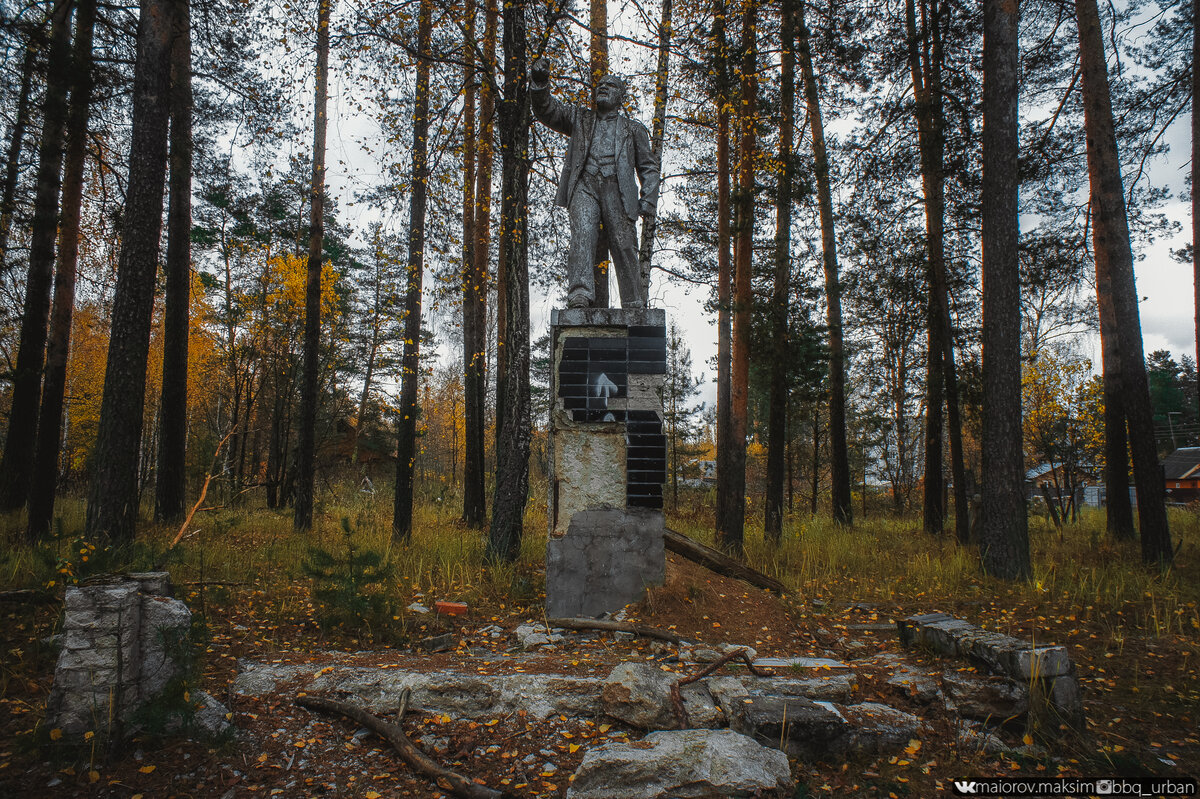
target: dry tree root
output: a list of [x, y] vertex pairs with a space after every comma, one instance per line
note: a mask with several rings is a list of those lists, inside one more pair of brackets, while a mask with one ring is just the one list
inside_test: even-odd
[[690, 723], [687, 712], [684, 706], [680, 689], [684, 686], [704, 678], [735, 659], [742, 659], [752, 674], [761, 677], [770, 676], [771, 672], [760, 669], [753, 664], [746, 648], [742, 647], [730, 651], [721, 657], [709, 664], [695, 674], [678, 680], [670, 686], [670, 695], [674, 710], [681, 729], [689, 729]]
[[678, 645], [685, 642], [683, 638], [673, 633], [655, 628], [625, 622], [580, 618], [555, 618], [546, 620], [547, 627], [577, 630], [592, 630], [616, 632], [625, 632], [644, 637], [660, 639]]
[[407, 707], [409, 692], [407, 688], [402, 695], [397, 722], [392, 724], [357, 706], [346, 702], [326, 698], [303, 695], [296, 697], [296, 703], [306, 709], [343, 715], [387, 740], [397, 752], [403, 761], [416, 771], [445, 784], [452, 793], [465, 799], [501, 799], [509, 795], [475, 782], [471, 779], [441, 766], [418, 748], [406, 735], [399, 724]]

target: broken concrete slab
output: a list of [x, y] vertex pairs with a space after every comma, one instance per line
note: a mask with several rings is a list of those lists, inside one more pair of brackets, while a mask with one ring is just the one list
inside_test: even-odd
[[748, 737], [729, 730], [684, 730], [652, 733], [640, 741], [605, 744], [588, 752], [576, 773], [566, 795], [568, 799], [723, 799], [727, 797], [760, 797], [778, 799], [791, 796], [795, 790], [785, 753], [764, 747]]
[[[638, 728], [652, 730], [678, 729], [680, 725], [670, 694], [671, 685], [681, 679], [681, 675], [662, 671], [653, 665], [642, 663], [622, 663], [614, 668], [605, 682], [600, 695], [601, 710], [604, 714]], [[703, 681], [683, 686], [679, 691], [691, 728], [713, 728], [724, 725], [725, 717], [714, 701]]]
[[1029, 711], [1030, 705], [1029, 691], [1025, 686], [1005, 677], [980, 675], [948, 670], [942, 674], [942, 684], [945, 694], [946, 708], [964, 717], [981, 720], [1001, 721], [1022, 717]]

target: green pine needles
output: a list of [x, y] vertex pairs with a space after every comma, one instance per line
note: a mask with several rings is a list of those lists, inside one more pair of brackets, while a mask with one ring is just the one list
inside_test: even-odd
[[356, 545], [355, 534], [348, 516], [342, 516], [341, 523], [343, 533], [339, 550], [335, 553], [316, 547], [309, 547], [302, 565], [305, 573], [313, 580], [313, 597], [318, 607], [318, 620], [324, 629], [336, 626], [352, 629], [366, 628], [370, 632], [377, 634], [390, 627], [393, 616], [393, 599], [384, 589], [392, 570], [383, 553]]

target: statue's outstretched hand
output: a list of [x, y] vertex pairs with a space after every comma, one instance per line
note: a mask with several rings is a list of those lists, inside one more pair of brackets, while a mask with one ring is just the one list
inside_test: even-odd
[[545, 84], [549, 79], [551, 69], [549, 61], [543, 57], [538, 57], [533, 63], [530, 69], [530, 77], [533, 83], [540, 84]]

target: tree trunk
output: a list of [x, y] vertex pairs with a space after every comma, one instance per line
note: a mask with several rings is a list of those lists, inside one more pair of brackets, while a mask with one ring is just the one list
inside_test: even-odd
[[505, 309], [506, 343], [498, 355], [498, 363], [505, 362], [504, 396], [497, 401], [503, 412], [497, 419], [498, 438], [495, 492], [486, 555], [490, 561], [514, 562], [519, 557], [529, 485], [528, 466], [531, 442], [529, 369], [530, 363], [528, 262], [527, 249], [527, 207], [530, 167], [528, 141], [531, 118], [527, 74], [527, 40], [524, 3], [507, 3], [503, 10], [504, 91], [500, 109], [501, 193], [500, 248], [507, 271], [504, 293], [497, 300]]
[[[949, 303], [944, 241], [944, 217], [945, 213], [943, 108], [941, 91], [942, 47], [942, 9], [939, 0], [930, 0], [922, 32], [918, 32], [913, 0], [906, 0], [909, 60], [914, 92], [926, 220], [927, 278], [929, 289], [929, 390], [926, 409], [937, 407], [938, 413], [927, 413], [926, 471], [937, 475], [936, 488], [941, 489], [942, 388], [944, 384], [946, 410], [948, 421], [955, 502], [956, 530], [960, 544], [969, 542], [969, 517], [962, 452], [961, 423], [958, 400], [958, 386]], [[945, 509], [939, 489], [935, 498], [926, 492], [926, 531], [942, 532]], [[939, 373], [943, 383], [934, 384]], [[928, 44], [922, 54], [921, 42]]]
[[17, 356], [13, 379], [8, 429], [0, 465], [0, 511], [16, 511], [25, 504], [30, 484], [29, 465], [34, 456], [41, 384], [51, 300], [59, 210], [67, 95], [71, 79], [70, 46], [71, 18], [74, 7], [72, 0], [59, 0], [53, 5], [47, 75], [28, 266]]
[[718, 317], [717, 378], [716, 394], [717, 412], [716, 478], [717, 482], [716, 513], [717, 540], [723, 542], [728, 532], [739, 527], [744, 508], [736, 501], [735, 480], [736, 462], [733, 456], [731, 369], [732, 361], [731, 330], [732, 270], [730, 257], [731, 175], [732, 167], [729, 149], [731, 93], [725, 23], [728, 7], [725, 0], [716, 0], [713, 31], [716, 66], [717, 138], [716, 146], [717, 192], [717, 295]]
[[824, 275], [825, 279], [830, 366], [829, 391], [829, 434], [832, 506], [835, 523], [848, 525], [852, 523], [852, 501], [846, 431], [845, 355], [844, 351], [840, 288], [828, 158], [824, 136], [818, 89], [813, 68], [809, 41], [810, 35], [804, 20], [804, 6], [802, 2], [799, 7], [797, 54], [800, 62], [810, 123], [820, 212]]
[[155, 285], [159, 257], [167, 152], [171, 50], [178, 4], [172, 0], [143, 0], [138, 27], [138, 48], [135, 66], [129, 176], [122, 230], [122, 244], [111, 319], [111, 332], [95, 452], [105, 453], [96, 463], [88, 497], [86, 532], [91, 539], [103, 536], [124, 544], [133, 540], [138, 516], [138, 463], [143, 421], [144, 394]]
[[[487, 339], [487, 305], [490, 258], [491, 218], [491, 205], [494, 147], [494, 127], [496, 84], [496, 44], [499, 11], [495, 0], [486, 0], [485, 29], [483, 43], [484, 75], [480, 90], [477, 183], [475, 193], [476, 204], [474, 265], [478, 272], [479, 285], [483, 287], [477, 312], [481, 321], [479, 327], [480, 377], [475, 387], [476, 395], [475, 401], [479, 409], [476, 430], [467, 429], [468, 440], [472, 435], [477, 439], [474, 446], [478, 451], [478, 520], [474, 526], [482, 527], [486, 517], [486, 447], [484, 442], [486, 425]], [[472, 518], [467, 518], [468, 525], [472, 524]]]
[[314, 100], [314, 133], [309, 236], [305, 290], [305, 324], [297, 456], [297, 480], [293, 526], [298, 533], [312, 528], [315, 482], [315, 449], [317, 408], [319, 401], [319, 359], [321, 320], [321, 285], [324, 224], [325, 170], [328, 90], [329, 30], [333, 0], [318, 0], [318, 11]]
[[819, 405], [814, 403], [812, 426], [812, 440], [811, 485], [810, 510], [811, 515], [814, 516], [818, 513], [819, 489], [820, 445]]
[[[672, 0], [662, 0], [661, 17], [658, 34], [658, 58], [656, 68], [654, 107], [651, 135], [651, 151], [656, 166], [661, 172], [668, 94], [669, 62], [672, 27]], [[649, 298], [649, 289], [651, 266], [657, 223], [657, 206], [654, 215], [643, 218], [639, 254], [639, 263], [643, 289], [643, 296]]]
[[778, 546], [782, 537], [784, 466], [786, 439], [786, 419], [788, 407], [787, 372], [790, 359], [788, 333], [792, 187], [793, 178], [792, 155], [795, 92], [794, 63], [795, 59], [794, 0], [781, 0], [782, 30], [779, 160], [781, 166], [777, 184], [776, 205], [775, 268], [770, 312], [774, 352], [772, 357], [768, 420], [767, 486], [766, 492], [764, 532], [767, 539]]
[[1021, 407], [1019, 233], [1018, 200], [1018, 11], [1013, 0], [984, 0], [983, 103], [984, 112], [982, 181], [983, 313], [982, 350], [983, 390], [982, 429], [982, 494], [978, 536], [983, 568], [987, 573], [1006, 579], [1028, 580], [1031, 575], [1026, 512], [1023, 491], [1024, 480]]
[[22, 64], [21, 81], [7, 156], [3, 187], [0, 191], [0, 277], [7, 277], [8, 268], [7, 257], [8, 244], [16, 202], [15, 198], [19, 175], [21, 155], [24, 145], [24, 133], [29, 121], [29, 107], [33, 81], [34, 65], [40, 42], [40, 31], [31, 27]]
[[184, 512], [186, 485], [186, 446], [187, 442], [189, 310], [191, 281], [190, 244], [191, 223], [192, 123], [190, 0], [179, 0], [178, 30], [173, 47], [172, 62], [169, 199], [167, 237], [160, 445], [156, 478], [156, 519], [162, 521], [177, 520]]
[[484, 140], [482, 150], [477, 144], [484, 138], [483, 102], [480, 108], [480, 135], [477, 141], [475, 126], [475, 87], [478, 83], [474, 39], [476, 13], [474, 0], [467, 0], [467, 17], [468, 43], [464, 50], [466, 90], [464, 100], [463, 296], [464, 420], [464, 454], [463, 519], [469, 528], [481, 528], [486, 514], [484, 456], [484, 405], [486, 394], [487, 351], [486, 344], [487, 249], [479, 247], [475, 227], [479, 222], [479, 199], [475, 192], [488, 190], [480, 182], [476, 167], [477, 161], [483, 161], [483, 149], [490, 149], [490, 143]]
[[1104, 407], [1104, 444], [1105, 460], [1104, 477], [1106, 488], [1106, 529], [1115, 540], [1131, 540], [1136, 537], [1132, 504], [1129, 494], [1129, 476], [1128, 437], [1122, 399], [1120, 343], [1113, 297], [1111, 272], [1107, 255], [1094, 252], [1099, 321], [1100, 326]]
[[1079, 29], [1081, 73], [1093, 228], [1093, 247], [1097, 263], [1106, 258], [1112, 282], [1111, 286], [1119, 340], [1123, 409], [1128, 425], [1134, 477], [1136, 486], [1143, 561], [1167, 566], [1173, 557], [1166, 513], [1163, 480], [1157, 456], [1148, 381], [1146, 373], [1129, 230], [1116, 141], [1101, 30], [1096, 0], [1076, 0], [1075, 6]]
[[96, 12], [96, 0], [81, 0], [77, 16], [77, 27], [72, 64], [73, 82], [66, 123], [66, 151], [62, 192], [58, 257], [44, 381], [37, 431], [36, 447], [29, 493], [28, 536], [31, 542], [45, 536], [51, 529], [59, 467], [67, 366], [75, 291], [88, 123], [93, 80], [92, 69], [93, 30]]
[[418, 389], [420, 381], [420, 352], [426, 211], [427, 205], [430, 60], [432, 21], [432, 0], [422, 0], [419, 7], [415, 97], [414, 101], [410, 217], [404, 335], [405, 339], [402, 357], [402, 384], [399, 409], [396, 482], [392, 534], [393, 540], [408, 544], [412, 534], [414, 479], [416, 448], [416, 420], [418, 413]]
[[755, 175], [757, 89], [756, 66], [757, 54], [756, 5], [752, 2], [742, 2], [742, 36], [741, 93], [738, 116], [739, 128], [738, 187], [734, 211], [737, 227], [734, 249], [734, 294], [732, 335], [730, 452], [731, 458], [729, 523], [717, 533], [720, 547], [730, 555], [741, 556], [744, 548], [744, 537], [748, 423], [749, 419], [749, 378], [753, 300], [752, 287]]
[[[1197, 394], [1200, 399], [1200, 216], [1197, 212], [1200, 207], [1199, 192], [1194, 188], [1200, 185], [1200, 110], [1197, 106], [1197, 99], [1200, 95], [1200, 71], [1195, 68], [1197, 53], [1200, 53], [1200, 28], [1197, 24], [1197, 16], [1200, 12], [1200, 0], [1192, 0], [1192, 66], [1191, 166], [1192, 192], [1191, 207], [1193, 240], [1192, 245], [1194, 291], [1197, 385]], [[1200, 402], [1197, 401], [1197, 410], [1200, 415]]]
[[371, 339], [364, 371], [363, 385], [358, 406], [357, 417], [353, 433], [350, 460], [351, 467], [357, 467], [359, 459], [360, 443], [363, 421], [366, 414], [380, 343], [384, 310], [383, 283], [384, 279], [383, 248], [380, 239], [380, 230], [376, 229], [373, 241], [375, 272], [374, 279], [374, 291], [371, 328]]

